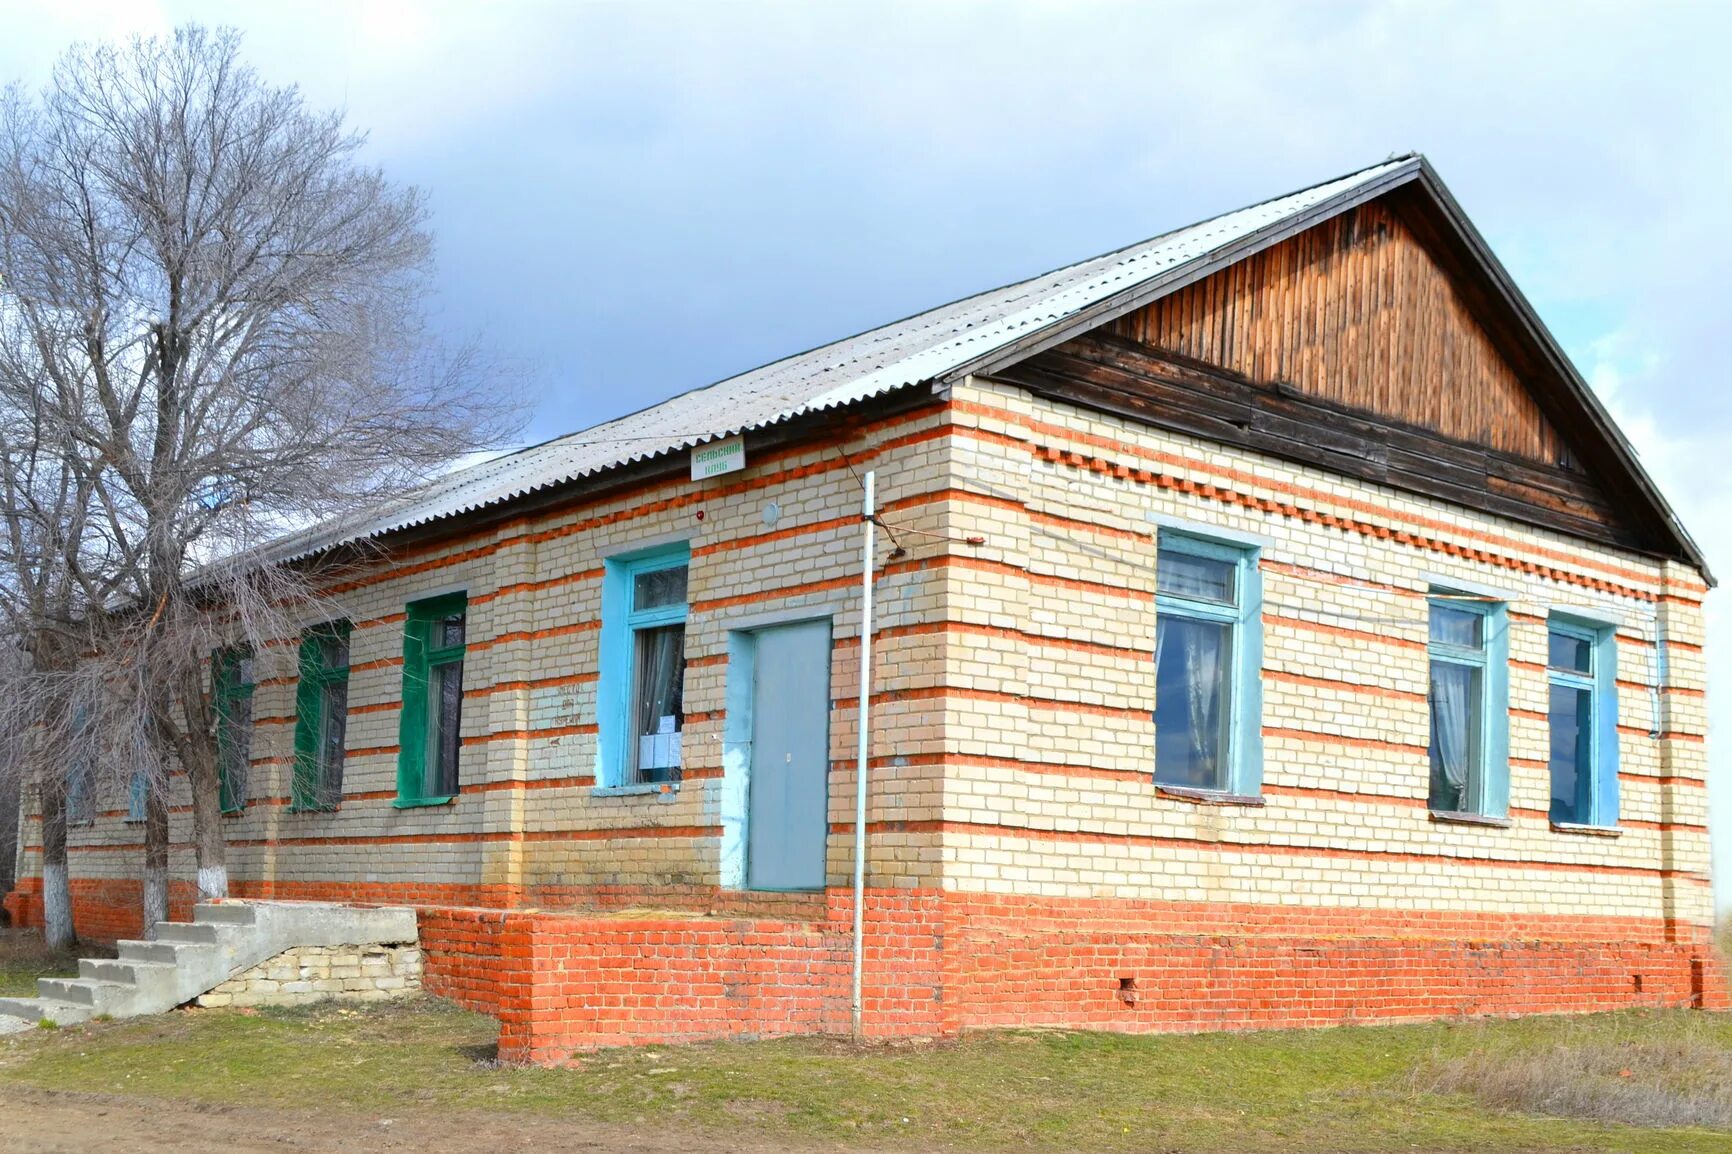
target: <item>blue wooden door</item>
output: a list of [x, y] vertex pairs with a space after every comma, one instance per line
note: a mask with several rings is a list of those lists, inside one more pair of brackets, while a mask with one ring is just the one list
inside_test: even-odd
[[820, 889], [824, 886], [828, 820], [830, 671], [831, 627], [827, 620], [767, 628], [756, 633], [753, 688], [753, 728], [747, 828], [747, 875], [750, 888], [774, 890]]

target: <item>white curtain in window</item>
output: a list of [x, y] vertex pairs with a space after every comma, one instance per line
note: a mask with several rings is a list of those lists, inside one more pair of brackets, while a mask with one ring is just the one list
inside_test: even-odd
[[[663, 718], [672, 718], [672, 734], [683, 729], [684, 627], [676, 625], [638, 631], [637, 639], [637, 681], [635, 687], [635, 734], [637, 738], [671, 736], [663, 727]], [[658, 755], [648, 761], [640, 755], [635, 759], [638, 769], [674, 770], [680, 763], [675, 744], [669, 741], [658, 747]], [[642, 751], [641, 740], [633, 743]]]
[[1197, 765], [1208, 780], [1219, 782], [1220, 724], [1225, 676], [1223, 637], [1226, 631], [1218, 627], [1196, 627], [1181, 631], [1184, 645], [1192, 744]]
[[1157, 772], [1162, 783], [1214, 789], [1225, 787], [1222, 775], [1226, 759], [1225, 736], [1222, 731], [1229, 700], [1228, 678], [1232, 635], [1229, 624], [1166, 615], [1157, 622]]
[[1468, 780], [1470, 756], [1469, 745], [1472, 675], [1466, 668], [1434, 662], [1431, 681], [1431, 715], [1434, 768], [1455, 795], [1457, 805], [1465, 802], [1464, 794]]

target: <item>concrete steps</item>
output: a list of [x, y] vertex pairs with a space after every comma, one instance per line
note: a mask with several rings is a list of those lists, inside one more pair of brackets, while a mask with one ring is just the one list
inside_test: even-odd
[[196, 905], [192, 923], [159, 923], [156, 941], [121, 941], [116, 959], [81, 959], [78, 978], [39, 978], [37, 998], [0, 998], [0, 1033], [16, 1032], [48, 1019], [58, 1025], [82, 1022], [100, 1016], [118, 1018], [160, 1013], [196, 999], [233, 976], [295, 947], [389, 944], [417, 941], [416, 911], [405, 908], [358, 908], [333, 903], [226, 901]]

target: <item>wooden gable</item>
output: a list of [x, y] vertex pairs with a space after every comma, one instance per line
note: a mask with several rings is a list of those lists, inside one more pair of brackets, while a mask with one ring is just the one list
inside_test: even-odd
[[1605, 485], [1560, 428], [1571, 414], [1535, 385], [1538, 371], [1519, 368], [1509, 335], [1487, 323], [1488, 309], [1409, 201], [1397, 195], [1354, 206], [1070, 340], [999, 370], [996, 375], [1036, 391], [1174, 429], [1622, 547], [1672, 553], [1618, 484]]
[[1457, 293], [1451, 277], [1399, 217], [1379, 201], [1350, 210], [1116, 321], [1110, 331], [1139, 343], [1221, 366], [1256, 384], [1282, 387], [1465, 441], [1549, 464], [1561, 463], [1564, 445], [1538, 404]]

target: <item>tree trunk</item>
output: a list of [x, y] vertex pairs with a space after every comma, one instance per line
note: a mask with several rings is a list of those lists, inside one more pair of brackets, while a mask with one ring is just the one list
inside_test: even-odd
[[19, 836], [22, 795], [20, 776], [13, 773], [0, 772], [0, 896], [10, 892], [16, 884], [19, 851], [22, 840]]
[[64, 780], [57, 774], [52, 774], [42, 783], [43, 871], [45, 938], [50, 948], [61, 951], [72, 949], [76, 942], [70, 891], [67, 846], [67, 815]]
[[215, 753], [209, 757], [195, 756], [186, 768], [191, 786], [197, 875], [198, 900], [224, 899], [228, 894], [228, 877], [226, 865], [226, 842], [222, 825], [221, 788]]
[[154, 773], [146, 783], [145, 812], [145, 855], [142, 897], [142, 936], [144, 940], [156, 940], [158, 923], [168, 920], [169, 816], [166, 787], [156, 781]]
[[188, 721], [181, 738], [174, 746], [187, 773], [191, 790], [193, 817], [193, 837], [197, 870], [197, 901], [219, 899], [228, 897], [228, 878], [217, 743], [203, 695], [203, 687], [199, 672], [193, 671], [181, 677], [182, 712]]

